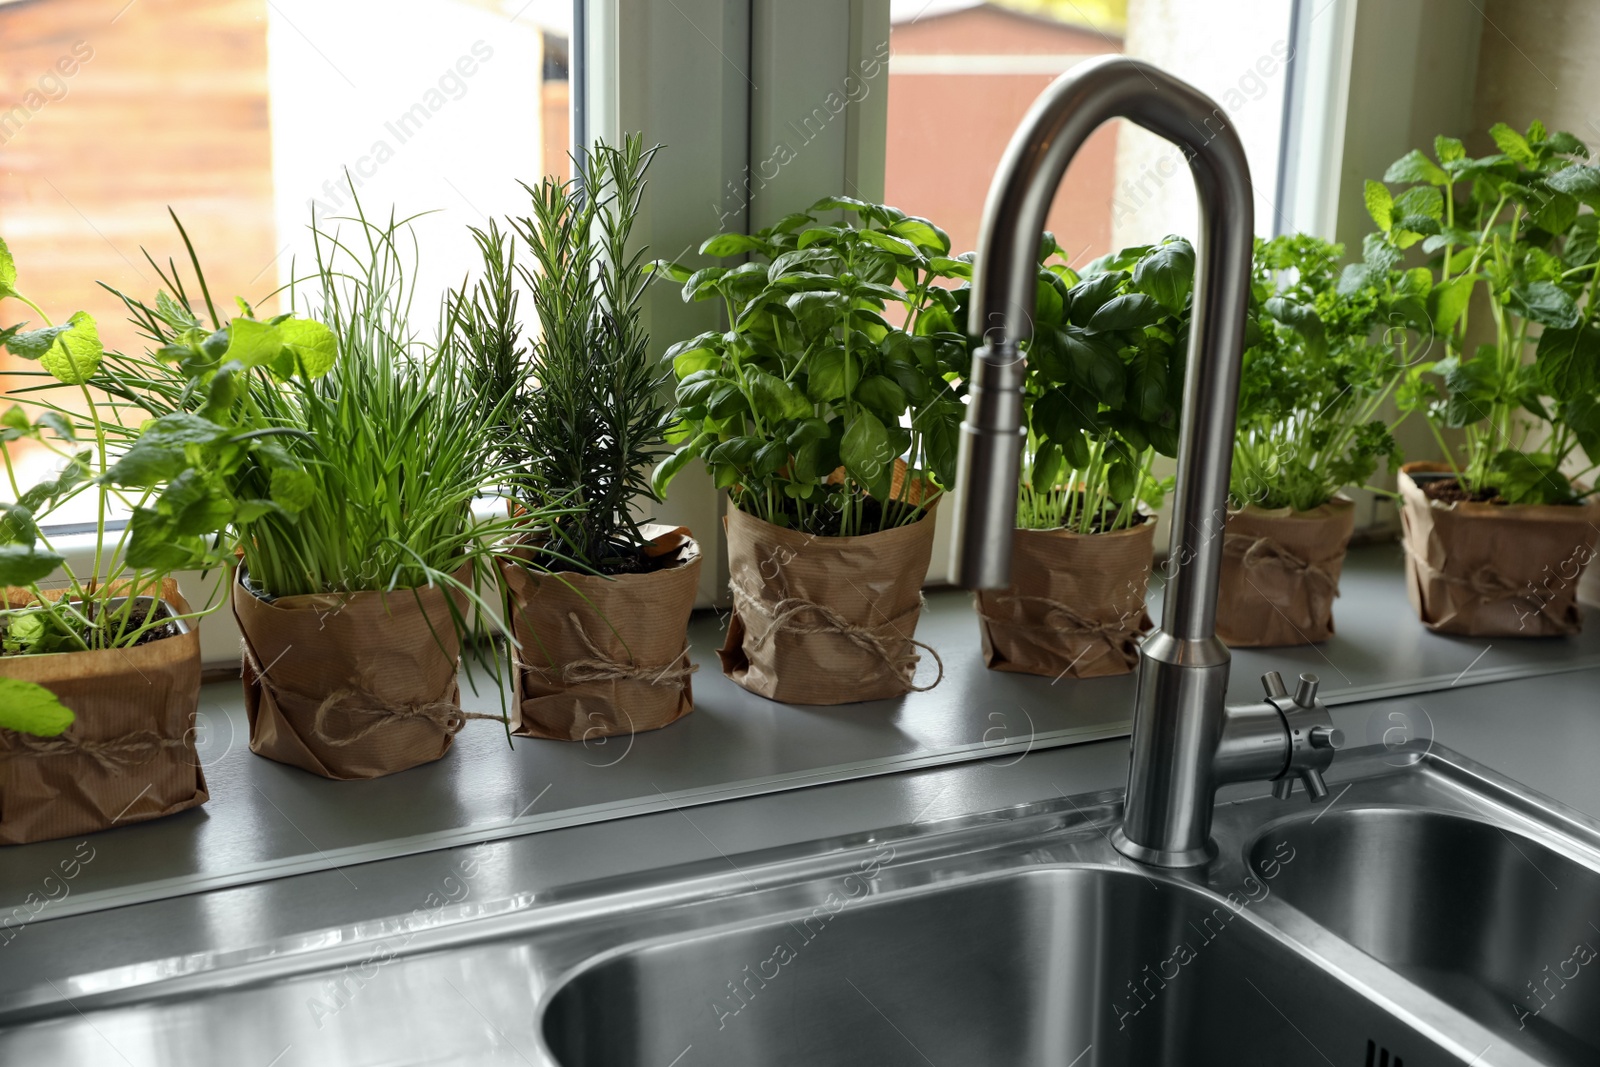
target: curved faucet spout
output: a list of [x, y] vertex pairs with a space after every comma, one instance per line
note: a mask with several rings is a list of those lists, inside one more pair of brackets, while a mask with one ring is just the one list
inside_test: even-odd
[[1139, 861], [1176, 867], [1205, 863], [1211, 855], [1209, 832], [1215, 789], [1226, 781], [1281, 778], [1292, 760], [1286, 713], [1275, 704], [1226, 709], [1229, 652], [1215, 636], [1215, 615], [1254, 241], [1252, 190], [1245, 153], [1231, 122], [1220, 107], [1192, 87], [1145, 62], [1108, 55], [1083, 64], [1051, 85], [1029, 111], [1007, 150], [988, 196], [975, 273], [970, 333], [984, 342], [975, 356], [958, 478], [963, 498], [957, 552], [959, 582], [974, 589], [1007, 586], [1023, 443], [1023, 343], [1031, 336], [1041, 235], [1057, 188], [1070, 162], [1092, 132], [1110, 118], [1124, 117], [1182, 147], [1198, 190], [1200, 226], [1162, 623], [1141, 648], [1128, 795], [1117, 847]]
[[1230, 469], [1254, 236], [1252, 190], [1246, 156], [1231, 121], [1217, 104], [1190, 86], [1143, 61], [1107, 55], [1083, 64], [1054, 82], [1031, 108], [1011, 141], [990, 189], [980, 238], [969, 333], [986, 341], [975, 360], [960, 479], [965, 502], [958, 554], [960, 584], [976, 589], [1006, 586], [1020, 457], [1022, 363], [1016, 346], [1031, 337], [1040, 242], [1051, 204], [1069, 163], [1093, 131], [1112, 118], [1123, 117], [1179, 145], [1187, 159], [1199, 194], [1200, 228], [1171, 541], [1162, 630], [1180, 639], [1206, 639], [1214, 635], [1215, 593], [1221, 558], [1220, 536]]

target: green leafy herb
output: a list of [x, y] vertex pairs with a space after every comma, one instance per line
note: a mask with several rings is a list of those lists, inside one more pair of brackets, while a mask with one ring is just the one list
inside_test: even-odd
[[701, 254], [712, 257], [751, 256], [745, 263], [696, 269], [656, 262], [654, 272], [682, 284], [684, 301], [720, 301], [729, 327], [680, 341], [665, 353], [677, 380], [675, 412], [677, 450], [658, 465], [653, 484], [659, 494], [694, 458], [703, 461], [718, 487], [728, 489], [738, 507], [769, 522], [822, 535], [852, 535], [892, 528], [919, 520], [941, 491], [953, 483], [969, 351], [961, 329], [968, 292], [948, 287], [971, 277], [970, 261], [951, 258], [949, 237], [931, 221], [844, 196], [827, 198], [753, 235], [719, 234], [702, 243]]
[[[1414, 151], [1390, 168], [1387, 181], [1425, 183], [1441, 205], [1438, 228], [1421, 245], [1431, 259], [1425, 272], [1429, 312], [1445, 350], [1440, 359], [1412, 366], [1397, 395], [1404, 410], [1424, 412], [1462, 487], [1476, 496], [1514, 503], [1570, 503], [1580, 499], [1577, 484], [1592, 478], [1600, 464], [1600, 439], [1593, 416], [1600, 407], [1600, 254], [1596, 247], [1596, 216], [1579, 209], [1600, 207], [1600, 170], [1587, 164], [1587, 150], [1571, 133], [1550, 133], [1537, 121], [1523, 134], [1501, 123], [1489, 131], [1500, 153], [1477, 159], [1468, 158], [1460, 143], [1443, 137], [1435, 142], [1438, 176], [1416, 161], [1426, 159]], [[1472, 295], [1481, 291], [1490, 321], [1472, 322]], [[1461, 430], [1459, 447], [1444, 438], [1444, 430]]]
[[[1427, 343], [1427, 280], [1395, 269], [1380, 270], [1370, 261], [1346, 277], [1355, 281], [1341, 286], [1337, 270], [1344, 248], [1304, 234], [1257, 242], [1252, 293], [1253, 344], [1245, 351], [1230, 489], [1231, 504], [1307, 511], [1328, 502], [1342, 487], [1366, 483], [1382, 460], [1399, 461], [1392, 426], [1379, 418], [1380, 410], [1400, 382], [1417, 345]], [[1422, 171], [1409, 156], [1390, 170]]]
[[61, 703], [51, 691], [37, 684], [8, 677], [0, 677], [0, 728], [43, 738], [58, 737], [68, 729], [76, 719], [73, 713]]
[[[650, 467], [664, 450], [671, 418], [663, 387], [670, 374], [651, 357], [641, 316], [644, 250], [633, 246], [632, 231], [642, 205], [646, 172], [659, 146], [645, 151], [641, 137], [633, 134], [619, 148], [599, 141], [579, 164], [579, 175], [568, 183], [548, 177], [529, 191], [532, 214], [512, 221], [509, 235], [494, 223], [473, 233], [482, 255], [484, 274], [471, 290], [453, 294], [458, 349], [495, 418], [494, 452], [506, 470], [504, 489], [525, 514], [548, 513], [551, 553], [591, 570], [610, 572], [645, 567], [639, 509], [658, 499], [648, 479]], [[531, 298], [540, 330], [524, 341], [517, 315], [519, 277]], [[531, 263], [519, 259], [520, 248], [530, 253]]]
[[1150, 473], [1155, 454], [1175, 456], [1187, 332], [1186, 321], [1194, 283], [1195, 251], [1187, 240], [1171, 236], [1156, 245], [1125, 249], [1089, 263], [1081, 276], [1065, 262], [1052, 235], [1042, 241], [1032, 339], [1023, 346], [1027, 361], [1024, 394], [1028, 430], [1019, 500], [1019, 526], [1037, 529], [1065, 528], [1080, 533], [1109, 532], [1143, 522], [1143, 509], [1158, 507], [1171, 486]]
[[[27, 655], [133, 646], [170, 618], [144, 609], [141, 598], [156, 596], [169, 573], [193, 562], [215, 562], [216, 553], [180, 554], [171, 548], [161, 558], [138, 549], [140, 518], [173, 493], [191, 493], [183, 525], [193, 541], [218, 541], [227, 516], [193, 505], [192, 490], [179, 485], [180, 464], [146, 465], [147, 477], [135, 483], [112, 473], [171, 446], [162, 443], [167, 425], [142, 425], [149, 405], [163, 407], [168, 373], [158, 366], [154, 377], [131, 373], [113, 385], [104, 373], [106, 358], [93, 317], [79, 311], [59, 326], [17, 289], [17, 270], [10, 251], [0, 241], [0, 300], [16, 299], [44, 323], [30, 329], [22, 322], [0, 329], [0, 342], [15, 356], [40, 363], [42, 370], [17, 372], [21, 378], [43, 378], [45, 384], [13, 391], [24, 402], [10, 407], [0, 419], [0, 445], [29, 439], [55, 459], [55, 472], [25, 491], [19, 484], [11, 448], [3, 450], [12, 501], [0, 503], [0, 583], [32, 594], [0, 614], [4, 655]], [[91, 496], [96, 517], [93, 562], [84, 574], [73, 569], [40, 529], [49, 514], [86, 494]], [[117, 535], [106, 522], [115, 504], [133, 513], [128, 531]], [[58, 574], [65, 580], [64, 596], [45, 596], [40, 584]], [[70, 408], [54, 398], [62, 387], [72, 390], [77, 401]], [[221, 600], [214, 596], [195, 616], [214, 610]], [[78, 441], [92, 441], [92, 448], [81, 449]]]

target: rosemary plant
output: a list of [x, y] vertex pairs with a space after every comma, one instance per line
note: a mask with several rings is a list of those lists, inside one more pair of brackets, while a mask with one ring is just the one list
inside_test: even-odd
[[[485, 265], [479, 281], [451, 297], [451, 315], [457, 321], [456, 354], [471, 375], [495, 428], [492, 447], [505, 491], [525, 522], [533, 515], [547, 515], [547, 522], [529, 522], [551, 535], [544, 554], [549, 565], [620, 574], [650, 567], [637, 509], [641, 501], [659, 502], [648, 481], [648, 468], [665, 444], [671, 412], [662, 388], [668, 374], [650, 356], [639, 308], [644, 284], [643, 249], [630, 247], [651, 161], [660, 146], [646, 150], [639, 135], [631, 135], [619, 147], [597, 142], [569, 182], [547, 177], [536, 186], [523, 185], [530, 198], [530, 214], [511, 220], [509, 234], [494, 223], [473, 232]], [[525, 339], [518, 324], [518, 281], [527, 291], [540, 327], [537, 336]]]

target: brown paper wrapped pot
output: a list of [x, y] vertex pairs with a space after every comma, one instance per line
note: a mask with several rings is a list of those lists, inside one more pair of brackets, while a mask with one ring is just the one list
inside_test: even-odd
[[1408, 593], [1419, 618], [1429, 629], [1443, 633], [1478, 636], [1558, 636], [1579, 632], [1583, 620], [1575, 598], [1584, 565], [1593, 559], [1600, 534], [1600, 502], [1583, 505], [1504, 505], [1475, 502], [1443, 502], [1429, 499], [1418, 484], [1421, 476], [1450, 472], [1446, 465], [1412, 462], [1403, 467], [1399, 482]]
[[[569, 572], [545, 575], [506, 558], [499, 561], [513, 632], [520, 646], [515, 656], [513, 732], [519, 736], [578, 741], [607, 736], [624, 736], [668, 726], [694, 709], [687, 628], [697, 593], [702, 560], [698, 543], [690, 538], [680, 552], [679, 562], [652, 572], [609, 577]], [[641, 530], [651, 538], [678, 532], [647, 524]]]
[[[210, 798], [195, 746], [194, 722], [199, 700], [201, 658], [198, 627], [191, 620], [188, 632], [125, 649], [0, 658], [0, 676], [31, 682], [51, 690], [77, 719], [60, 739], [40, 739], [0, 730], [0, 844], [16, 844], [75, 836], [170, 815], [205, 803]], [[181, 615], [191, 611], [170, 579], [161, 591], [162, 598]], [[8, 604], [21, 607], [31, 594], [8, 590]]]
[[1228, 515], [1224, 536], [1217, 616], [1217, 634], [1230, 647], [1269, 647], [1314, 644], [1334, 635], [1333, 605], [1353, 528], [1354, 502], [1342, 496], [1311, 510], [1263, 509], [1251, 504]]
[[468, 717], [459, 710], [458, 640], [446, 596], [464, 613], [468, 608], [464, 595], [438, 587], [379, 592], [297, 595], [268, 601], [245, 588], [243, 568], [232, 590], [232, 606], [244, 640], [243, 678], [251, 748], [254, 753], [335, 780], [369, 779], [401, 771], [442, 758]]
[[1012, 585], [1004, 590], [986, 590], [975, 594], [985, 663], [990, 669], [1055, 677], [1098, 677], [1129, 673], [1138, 663], [1138, 637], [1152, 626], [1144, 604], [1153, 553], [1154, 520], [1111, 533], [1081, 534], [1062, 529], [1044, 530], [1017, 529], [1013, 534]]
[[726, 640], [718, 654], [725, 674], [748, 691], [785, 703], [831, 705], [895, 697], [931, 686], [916, 686], [917, 648], [932, 650], [913, 639], [922, 604], [921, 591], [931, 557], [934, 528], [932, 508], [911, 525], [859, 536], [821, 537], [778, 527], [734, 508], [725, 517], [733, 608]]

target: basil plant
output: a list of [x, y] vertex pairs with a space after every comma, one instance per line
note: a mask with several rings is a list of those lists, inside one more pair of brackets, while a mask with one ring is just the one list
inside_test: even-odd
[[1176, 456], [1195, 257], [1189, 241], [1172, 236], [1155, 245], [1127, 248], [1090, 262], [1080, 274], [1067, 264], [1052, 234], [1042, 240], [1031, 338], [1024, 347], [1027, 436], [1018, 505], [1019, 527], [1038, 529], [1064, 528], [1083, 534], [1130, 528], [1145, 518], [1141, 507], [1158, 508], [1171, 487], [1171, 479], [1158, 479], [1150, 470], [1156, 455]]
[[[1524, 134], [1500, 123], [1489, 131], [1499, 151], [1473, 159], [1455, 138], [1436, 137], [1432, 158], [1415, 149], [1390, 167], [1383, 181], [1366, 183], [1367, 206], [1379, 230], [1368, 238], [1367, 265], [1375, 269], [1396, 263], [1404, 250], [1419, 243], [1428, 260], [1429, 312], [1445, 350], [1442, 358], [1413, 367], [1399, 396], [1403, 407], [1424, 412], [1463, 489], [1474, 498], [1517, 504], [1569, 504], [1593, 491], [1579, 487], [1600, 465], [1600, 273], [1595, 209], [1600, 209], [1600, 169], [1588, 163], [1588, 151], [1576, 137], [1533, 123]], [[1461, 430], [1459, 448], [1445, 439], [1444, 430]]]
[[[684, 301], [719, 301], [729, 329], [707, 332], [674, 345], [666, 352], [676, 378], [675, 451], [657, 467], [652, 484], [658, 495], [696, 457], [704, 462], [718, 487], [728, 489], [737, 507], [770, 523], [819, 535], [859, 535], [914, 523], [953, 481], [969, 351], [962, 332], [962, 299], [949, 286], [970, 277], [970, 261], [950, 257], [950, 238], [933, 223], [889, 207], [833, 196], [752, 235], [723, 234], [707, 239], [699, 251], [715, 258], [750, 257], [742, 264], [694, 270], [663, 262], [652, 269], [682, 283]], [[842, 211], [847, 221], [832, 223], [821, 217]]]

